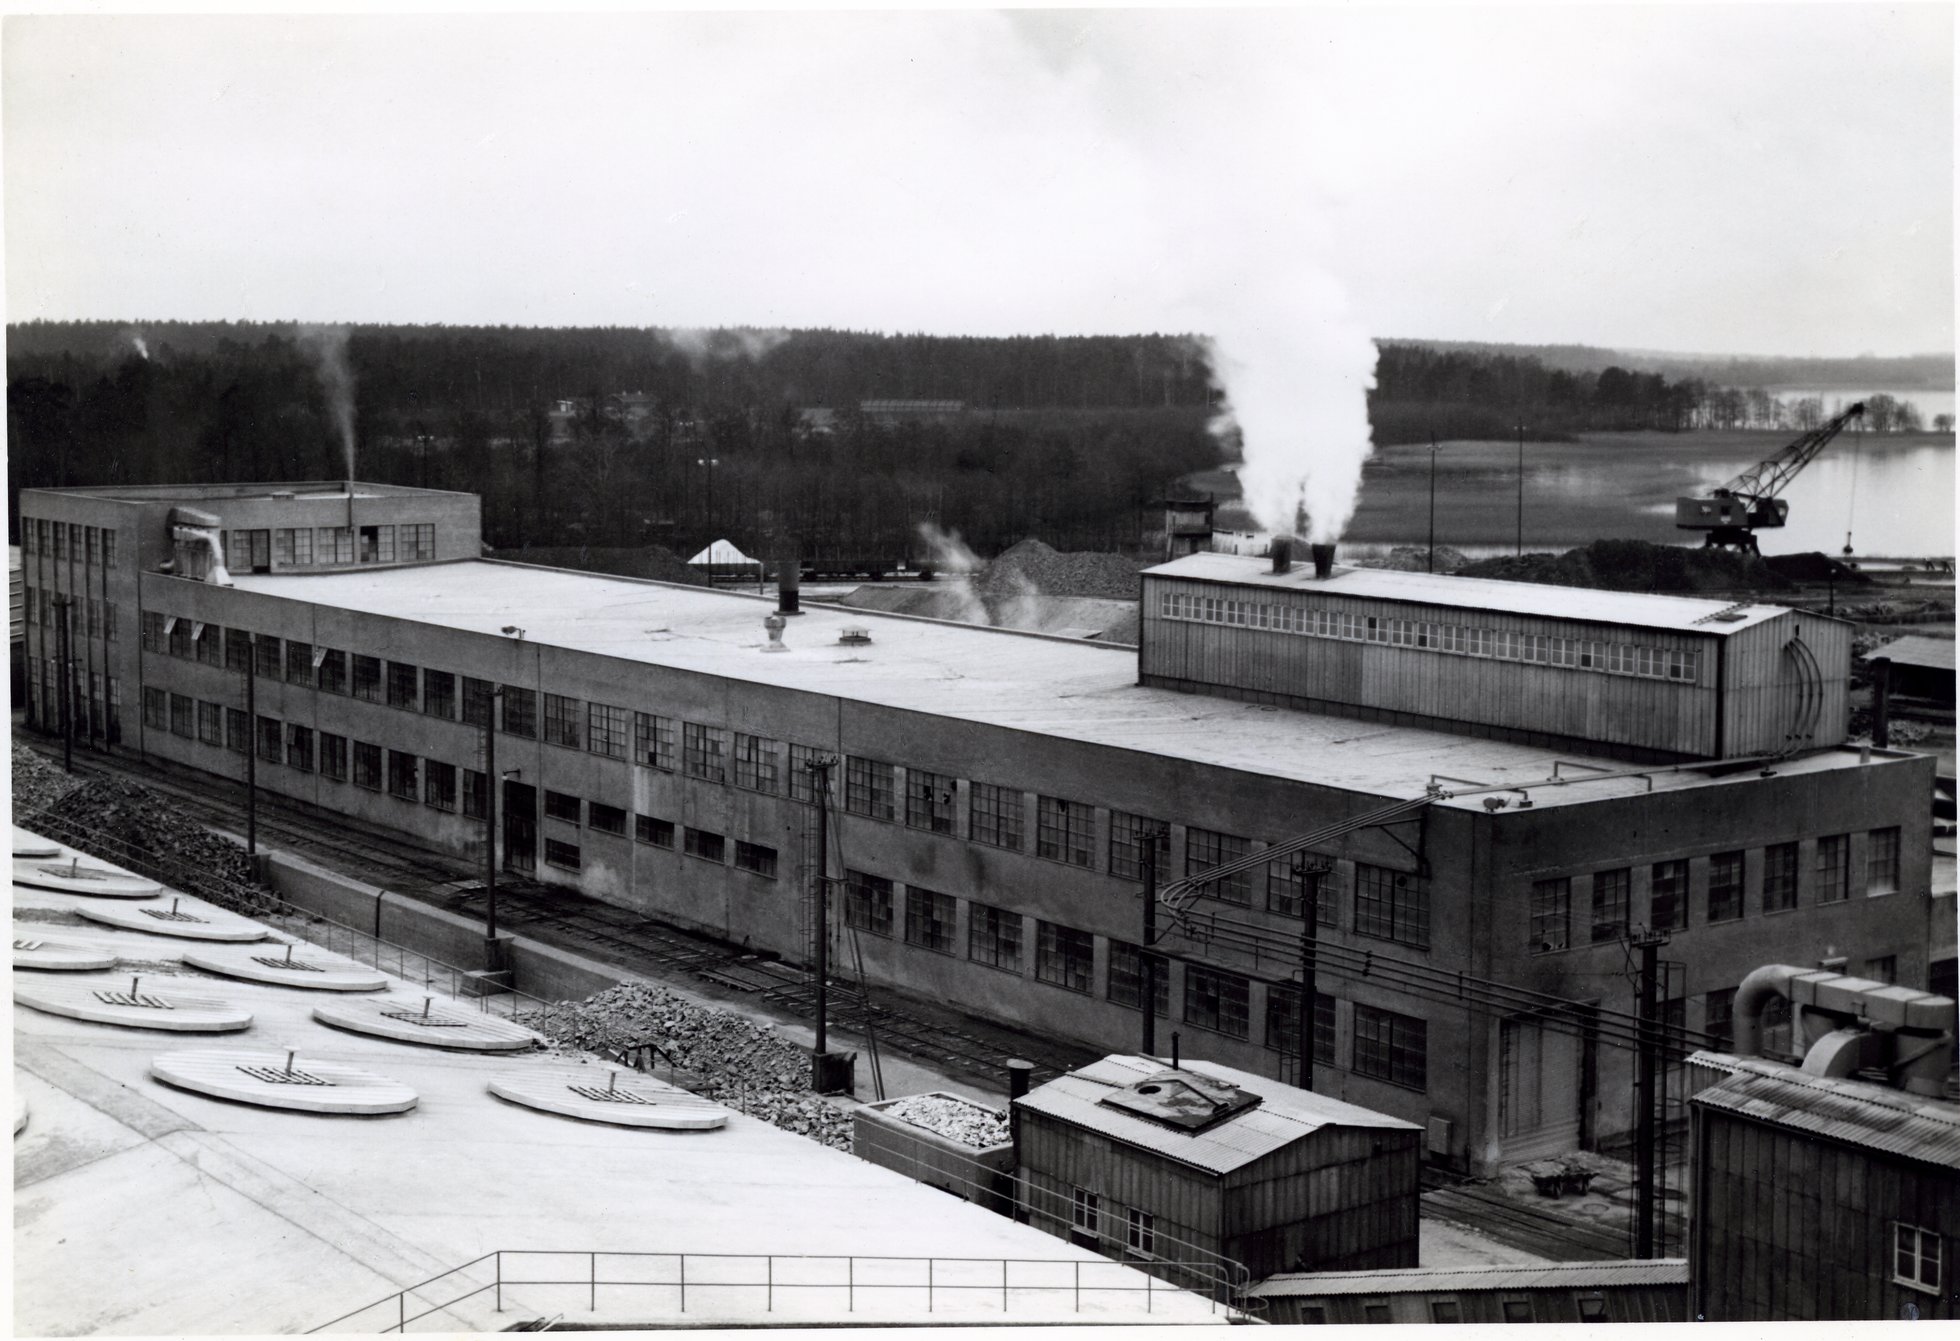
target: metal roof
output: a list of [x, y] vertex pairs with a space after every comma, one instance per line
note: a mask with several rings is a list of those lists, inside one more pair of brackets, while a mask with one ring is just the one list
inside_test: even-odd
[[1960, 1107], [1931, 1097], [1855, 1080], [1810, 1075], [1794, 1067], [1762, 1059], [1697, 1052], [1688, 1064], [1727, 1070], [1731, 1075], [1691, 1096], [1694, 1103], [1769, 1124], [1893, 1154], [1924, 1163], [1960, 1170]]
[[1867, 661], [1883, 659], [1899, 665], [1945, 670], [1951, 672], [1955, 670], [1955, 641], [1951, 638], [1939, 638], [1922, 635], [1908, 635], [1884, 644], [1867, 654]]
[[1184, 1061], [1179, 1065], [1201, 1076], [1222, 1081], [1259, 1096], [1263, 1102], [1199, 1132], [1181, 1130], [1100, 1103], [1106, 1095], [1164, 1071], [1167, 1063], [1147, 1056], [1113, 1055], [1046, 1083], [1015, 1102], [1016, 1106], [1100, 1133], [1120, 1142], [1217, 1174], [1229, 1173], [1329, 1125], [1420, 1132], [1417, 1125], [1268, 1079], [1210, 1062]]
[[1275, 573], [1266, 559], [1235, 555], [1200, 552], [1145, 570], [1145, 577], [1165, 577], [1302, 591], [1371, 600], [1384, 600], [1588, 622], [1653, 628], [1720, 637], [1792, 612], [1785, 607], [1636, 592], [1613, 591], [1393, 570], [1336, 567], [1327, 579], [1317, 579], [1312, 562], [1295, 562], [1287, 573]]
[[1264, 1298], [1417, 1293], [1486, 1289], [1580, 1289], [1650, 1285], [1687, 1285], [1690, 1270], [1686, 1258], [1667, 1259], [1577, 1262], [1552, 1264], [1385, 1269], [1339, 1272], [1277, 1274], [1251, 1287], [1249, 1294]]

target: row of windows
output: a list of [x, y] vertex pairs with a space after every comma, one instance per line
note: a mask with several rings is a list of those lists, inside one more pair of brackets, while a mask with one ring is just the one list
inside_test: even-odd
[[283, 568], [405, 562], [429, 562], [435, 558], [435, 526], [430, 523], [404, 523], [345, 527], [314, 527], [226, 530], [222, 538], [227, 567], [241, 571], [268, 571], [274, 567]]
[[[1593, 873], [1588, 923], [1584, 942], [1575, 942], [1573, 877], [1563, 876], [1535, 881], [1531, 886], [1527, 946], [1535, 954], [1569, 949], [1576, 943], [1599, 943], [1621, 939], [1629, 927], [1632, 875], [1630, 867]], [[1648, 925], [1653, 929], [1682, 930], [1689, 926], [1689, 860], [1678, 859], [1653, 864], [1651, 871]], [[1704, 919], [1710, 925], [1737, 920], [1745, 915], [1745, 854], [1738, 850], [1710, 855]], [[1794, 909], [1798, 901], [1799, 843], [1788, 842], [1764, 848], [1759, 886], [1761, 911], [1766, 914]], [[1813, 859], [1814, 887], [1818, 904], [1842, 901], [1851, 897], [1851, 834], [1820, 836]], [[1891, 827], [1867, 833], [1863, 893], [1870, 898], [1900, 890], [1900, 828]]]
[[[68, 688], [78, 736], [84, 739], [102, 738], [113, 744], [121, 740], [121, 680], [100, 672], [88, 672], [77, 666]], [[31, 721], [46, 729], [60, 729], [62, 679], [57, 658], [28, 658], [26, 664], [27, 711]]]
[[[113, 642], [120, 640], [118, 605], [105, 599], [84, 596], [68, 598], [70, 635], [77, 638], [98, 639]], [[23, 601], [22, 614], [23, 624], [53, 631], [60, 625], [60, 593], [27, 585], [22, 590]]]
[[[632, 814], [620, 807], [549, 789], [544, 792], [545, 817], [615, 836], [627, 836], [630, 817], [634, 839], [660, 848], [675, 848], [677, 826], [670, 821], [640, 814]], [[735, 867], [773, 880], [778, 874], [778, 851], [774, 848], [737, 839], [733, 845]], [[679, 830], [684, 853], [718, 863], [726, 863], [729, 843], [722, 834], [690, 827]]]
[[75, 561], [111, 569], [117, 568], [117, 532], [109, 528], [41, 519], [23, 519], [20, 534], [23, 555], [43, 554], [57, 561]]
[[1698, 653], [1646, 644], [1606, 642], [1357, 614], [1338, 610], [1168, 591], [1160, 597], [1159, 612], [1164, 618], [1250, 628], [1348, 641], [1374, 642], [1468, 656], [1563, 667], [1693, 684], [1698, 678]]
[[1071, 1227], [1080, 1234], [1100, 1240], [1106, 1237], [1114, 1240], [1118, 1223], [1122, 1226], [1122, 1245], [1130, 1251], [1146, 1255], [1155, 1255], [1157, 1247], [1155, 1216], [1138, 1208], [1115, 1204], [1105, 1207], [1101, 1195], [1076, 1185], [1072, 1190]]

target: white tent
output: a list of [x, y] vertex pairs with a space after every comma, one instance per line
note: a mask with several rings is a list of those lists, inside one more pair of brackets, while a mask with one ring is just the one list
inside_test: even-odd
[[758, 565], [760, 561], [745, 555], [736, 546], [724, 539], [718, 539], [688, 560], [689, 565], [721, 566], [740, 565], [746, 566]]

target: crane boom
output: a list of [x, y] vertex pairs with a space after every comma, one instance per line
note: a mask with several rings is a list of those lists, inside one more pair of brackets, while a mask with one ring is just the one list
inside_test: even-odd
[[1823, 425], [1807, 433], [1705, 497], [1677, 498], [1677, 528], [1706, 531], [1706, 546], [1735, 546], [1755, 551], [1755, 529], [1784, 526], [1789, 506], [1777, 496], [1853, 419], [1863, 415], [1865, 405], [1859, 401]]

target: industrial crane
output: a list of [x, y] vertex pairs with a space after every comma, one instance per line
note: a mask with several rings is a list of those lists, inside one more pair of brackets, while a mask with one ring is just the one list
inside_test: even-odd
[[1852, 419], [1863, 415], [1866, 406], [1860, 401], [1818, 428], [1795, 440], [1774, 456], [1760, 463], [1705, 497], [1683, 497], [1676, 499], [1677, 528], [1707, 532], [1704, 544], [1709, 547], [1731, 546], [1756, 553], [1755, 529], [1785, 526], [1789, 504], [1777, 497], [1784, 488]]

